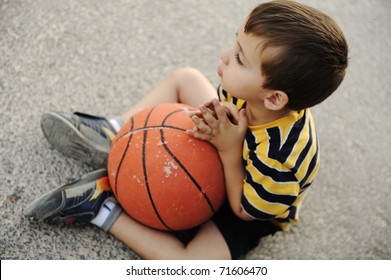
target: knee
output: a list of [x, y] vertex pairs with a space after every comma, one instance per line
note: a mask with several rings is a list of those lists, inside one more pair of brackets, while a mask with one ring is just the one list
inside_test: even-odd
[[198, 69], [191, 67], [181, 67], [183, 68], [179, 68], [173, 71], [171, 74], [177, 81], [188, 83], [194, 82], [199, 80], [200, 79], [204, 78], [204, 76]]

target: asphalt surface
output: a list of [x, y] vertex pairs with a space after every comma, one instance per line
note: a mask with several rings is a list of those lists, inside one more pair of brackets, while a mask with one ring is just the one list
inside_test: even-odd
[[[0, 259], [138, 259], [137, 255], [115, 238], [92, 226], [81, 227], [59, 226], [31, 223], [23, 217], [22, 212], [26, 205], [38, 196], [91, 170], [77, 161], [65, 157], [49, 147], [40, 129], [40, 118], [43, 112], [50, 110], [79, 111], [111, 117], [122, 114], [143, 96], [162, 78], [173, 69], [183, 66], [192, 66], [201, 70], [214, 84], [218, 83], [217, 68], [220, 51], [233, 42], [236, 30], [250, 10], [258, 1], [195, 0], [177, 1], [160, 1], [126, 0], [114, 1], [38, 0], [34, 1], [0, 0], [0, 196]], [[390, 30], [391, 2], [386, 0], [322, 0], [301, 1], [330, 14], [343, 29], [350, 45], [350, 65], [345, 81], [332, 97], [313, 109], [320, 141], [322, 162], [318, 176], [301, 212], [301, 222], [288, 232], [266, 238], [259, 246], [247, 255], [246, 259], [391, 259], [391, 209], [390, 202], [391, 170], [390, 159], [391, 119], [390, 106], [391, 34]]]

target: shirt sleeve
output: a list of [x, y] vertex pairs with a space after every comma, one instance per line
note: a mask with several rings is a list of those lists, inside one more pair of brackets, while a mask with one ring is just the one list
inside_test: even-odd
[[288, 169], [285, 165], [274, 159], [267, 158], [261, 154], [257, 154], [253, 151], [249, 153], [246, 165], [246, 175], [241, 203], [244, 211], [254, 218], [262, 220], [285, 219], [292, 215], [290, 207], [294, 204], [299, 195], [299, 184], [295, 176], [292, 171]]

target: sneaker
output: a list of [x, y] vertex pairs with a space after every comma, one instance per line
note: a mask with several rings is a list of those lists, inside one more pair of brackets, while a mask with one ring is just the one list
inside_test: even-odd
[[106, 169], [100, 169], [84, 176], [80, 179], [76, 181], [58, 188], [42, 196], [30, 204], [26, 209], [24, 214], [34, 220], [39, 221], [45, 221], [57, 223], [76, 224], [88, 224], [97, 214], [103, 202], [112, 195], [108, 180]]
[[108, 155], [110, 148], [112, 139], [115, 137], [116, 131], [107, 119], [101, 117], [89, 115], [77, 112], [72, 114], [61, 112], [46, 112], [41, 119], [41, 127], [44, 134], [50, 144], [57, 150], [67, 156], [77, 159], [94, 168], [106, 168]]

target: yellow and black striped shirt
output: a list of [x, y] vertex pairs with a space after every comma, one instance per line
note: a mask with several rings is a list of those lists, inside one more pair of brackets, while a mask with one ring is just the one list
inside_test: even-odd
[[[243, 208], [248, 214], [256, 219], [272, 221], [285, 230], [289, 228], [291, 222], [296, 223], [299, 218], [299, 211], [308, 188], [311, 184], [319, 168], [319, 155], [317, 139], [312, 115], [309, 109], [298, 111], [293, 111], [288, 115], [271, 123], [255, 126], [249, 126], [245, 139], [243, 149], [243, 158], [246, 175], [241, 203]], [[220, 100], [233, 103], [240, 109], [245, 106], [245, 101], [235, 98], [219, 87], [218, 92]]]

